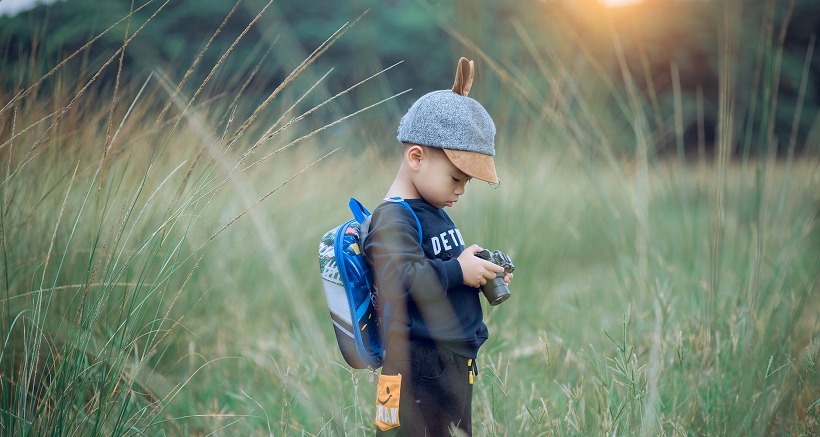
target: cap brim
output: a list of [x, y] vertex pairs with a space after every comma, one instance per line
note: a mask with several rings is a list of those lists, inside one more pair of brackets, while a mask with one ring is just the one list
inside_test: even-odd
[[497, 175], [495, 169], [494, 161], [492, 156], [475, 152], [447, 149], [442, 149], [453, 164], [460, 170], [469, 176], [478, 179], [494, 184], [498, 182]]

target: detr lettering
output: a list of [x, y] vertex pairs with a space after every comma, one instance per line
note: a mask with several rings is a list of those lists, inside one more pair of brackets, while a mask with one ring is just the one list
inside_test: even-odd
[[459, 230], [457, 229], [451, 229], [448, 231], [443, 232], [437, 236], [432, 237], [431, 239], [434, 255], [440, 254], [443, 250], [447, 251], [451, 250], [455, 247], [464, 246], [464, 242]]

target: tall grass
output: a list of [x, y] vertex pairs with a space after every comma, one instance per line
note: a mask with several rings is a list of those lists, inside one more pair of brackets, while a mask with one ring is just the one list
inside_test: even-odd
[[[219, 67], [195, 64], [175, 80], [158, 71], [143, 82], [102, 89], [61, 69], [14, 96], [4, 96], [0, 136], [2, 269], [0, 423], [3, 435], [372, 435], [375, 391], [365, 372], [348, 369], [337, 350], [317, 272], [316, 251], [321, 234], [345, 219], [346, 197], [354, 195], [372, 206], [381, 198], [397, 166], [392, 137], [365, 144], [361, 153], [337, 148], [367, 136], [371, 130], [355, 125], [350, 137], [326, 124], [310, 125], [311, 116], [329, 105], [311, 98], [324, 79], [300, 89], [297, 79], [326, 47], [311, 54], [260, 107], [241, 108], [241, 92], [220, 94], [219, 83], [186, 84], [194, 71], [216, 73]], [[729, 154], [733, 144], [743, 144], [732, 116], [731, 53], [723, 54], [721, 136], [712, 159], [696, 163], [654, 156], [647, 109], [623, 61], [619, 80], [601, 75], [594, 58], [566, 60], [576, 52], [539, 47], [521, 25], [517, 33], [540, 77], [526, 77], [474, 46], [451, 26], [448, 31], [485, 65], [493, 66], [492, 79], [515, 87], [522, 118], [491, 109], [499, 129], [497, 165], [503, 182], [498, 191], [472, 183], [459, 207], [450, 211], [466, 240], [510, 252], [517, 266], [511, 300], [484, 312], [492, 336], [480, 353], [473, 424], [478, 435], [808, 435], [819, 432], [820, 394], [818, 331], [820, 230], [817, 225], [819, 157], [770, 154], [738, 162]], [[608, 99], [618, 100], [629, 133], [625, 139], [615, 117], [600, 110]], [[632, 141], [633, 156], [618, 155], [617, 141]], [[113, 53], [107, 68], [114, 68], [121, 53]], [[680, 130], [674, 118], [666, 131]], [[37, 91], [49, 80], [49, 93]], [[124, 39], [140, 31], [135, 25]]]
[[[267, 11], [269, 1], [212, 66], [201, 65], [201, 59], [239, 5], [238, 1], [182, 76], [174, 80], [158, 70], [139, 84], [121, 84], [122, 58], [130, 43], [168, 3], [155, 5], [154, 15], [132, 29], [130, 15], [124, 18], [123, 46], [87, 74], [71, 61], [82, 56], [89, 43], [42, 77], [21, 77], [21, 87], [15, 94], [3, 96], [0, 154], [3, 158], [0, 219], [2, 250], [2, 320], [0, 358], [0, 427], [3, 435], [107, 435], [203, 433], [220, 429], [248, 415], [222, 412], [211, 403], [226, 396], [223, 386], [214, 386], [206, 403], [190, 405], [184, 401], [199, 376], [231, 357], [219, 353], [219, 337], [209, 338], [210, 351], [201, 355], [194, 340], [182, 341], [202, 323], [211, 324], [201, 306], [213, 304], [208, 293], [231, 277], [201, 275], [223, 261], [208, 248], [242, 218], [254, 225], [269, 254], [277, 251], [277, 235], [253, 209], [291, 180], [337, 149], [319, 148], [303, 165], [288, 165], [262, 179], [257, 170], [297, 145], [380, 102], [322, 125], [303, 121], [380, 73], [322, 101], [311, 95], [329, 75], [299, 90], [291, 84], [354, 23], [344, 25], [294, 69], [278, 88], [256, 108], [241, 108], [242, 91], [226, 95], [212, 79], [230, 57], [232, 48]], [[100, 87], [96, 81], [107, 68], [117, 70], [113, 87]], [[292, 273], [283, 283], [296, 288]], [[198, 85], [189, 84], [192, 77], [203, 77]], [[232, 326], [219, 326], [231, 333]]]

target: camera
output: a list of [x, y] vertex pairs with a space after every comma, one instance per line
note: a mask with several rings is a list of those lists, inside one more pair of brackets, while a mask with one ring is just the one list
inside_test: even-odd
[[509, 256], [498, 250], [491, 252], [485, 249], [474, 254], [475, 256], [493, 263], [503, 268], [503, 272], [496, 273], [496, 277], [489, 281], [480, 288], [487, 299], [491, 306], [495, 306], [501, 304], [509, 298], [511, 294], [509, 289], [504, 281], [504, 277], [506, 273], [512, 273], [515, 268]]

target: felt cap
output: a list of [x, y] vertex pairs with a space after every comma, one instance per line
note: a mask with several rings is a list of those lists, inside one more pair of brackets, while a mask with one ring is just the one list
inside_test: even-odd
[[494, 161], [494, 139], [496, 131], [493, 121], [481, 104], [467, 95], [472, 84], [473, 72], [473, 62], [461, 57], [458, 65], [455, 83], [452, 90], [439, 90], [428, 93], [419, 98], [402, 118], [399, 124], [397, 138], [402, 142], [441, 148], [456, 167], [469, 176], [494, 184], [498, 182]]

